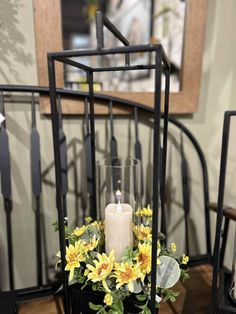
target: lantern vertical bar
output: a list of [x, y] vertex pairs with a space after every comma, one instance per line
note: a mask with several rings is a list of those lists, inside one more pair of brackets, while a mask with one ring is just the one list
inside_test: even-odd
[[15, 285], [14, 282], [14, 276], [13, 257], [13, 248], [12, 229], [11, 214], [10, 216], [12, 209], [12, 203], [11, 199], [6, 199], [8, 198], [4, 199], [4, 206], [6, 213], [7, 240], [8, 244], [7, 250], [8, 252], [9, 278], [9, 282], [10, 290], [14, 290]]
[[223, 128], [222, 141], [221, 158], [220, 169], [219, 186], [218, 191], [217, 214], [216, 228], [215, 237], [215, 243], [213, 257], [213, 271], [212, 286], [211, 305], [211, 309], [212, 313], [216, 313], [218, 308], [218, 275], [219, 271], [220, 253], [220, 249], [221, 229], [223, 217], [223, 207], [224, 197], [225, 183], [227, 163], [228, 147], [229, 138], [230, 122], [230, 116], [229, 112], [225, 112]]
[[223, 267], [224, 261], [225, 252], [226, 246], [228, 235], [229, 225], [230, 219], [227, 217], [225, 217], [224, 222], [222, 237], [222, 242], [220, 252], [220, 257], [219, 268], [221, 269]]
[[103, 24], [103, 16], [101, 11], [97, 11], [96, 14], [96, 31], [97, 45], [97, 49], [102, 49], [104, 46], [104, 41]]
[[35, 207], [35, 215], [36, 237], [36, 245], [37, 267], [37, 280], [38, 286], [42, 286], [43, 282], [42, 256], [42, 244], [41, 211], [40, 199], [41, 191], [41, 171], [40, 148], [40, 137], [36, 125], [36, 117], [35, 100], [34, 93], [32, 93], [31, 110], [32, 115], [31, 138], [31, 170], [32, 190], [34, 195]]
[[55, 168], [56, 190], [56, 205], [58, 213], [59, 235], [60, 248], [61, 256], [61, 265], [63, 277], [63, 286], [64, 306], [64, 310], [65, 314], [69, 314], [69, 308], [68, 286], [67, 275], [65, 271], [66, 262], [65, 257], [66, 253], [65, 242], [64, 215], [64, 211], [62, 203], [62, 187], [61, 164], [60, 145], [59, 126], [57, 104], [56, 82], [55, 73], [55, 62], [53, 58], [48, 54], [48, 72], [49, 78], [50, 100], [51, 109], [52, 127], [53, 138], [54, 158]]
[[[163, 142], [162, 159], [161, 166], [162, 164], [161, 171], [161, 184], [160, 182], [161, 188], [161, 218], [162, 228], [164, 229], [160, 230], [167, 236], [166, 234], [165, 203], [165, 188], [166, 168], [167, 147], [168, 130], [169, 110], [169, 98], [170, 78], [170, 68], [169, 66], [167, 67], [166, 65], [165, 70], [165, 80], [164, 111], [164, 117], [163, 138]], [[167, 240], [165, 237], [165, 242], [166, 244]]]
[[[9, 280], [9, 284], [10, 290], [14, 290], [14, 279], [13, 250], [12, 227], [11, 217], [12, 207], [12, 201], [11, 196], [12, 192], [11, 187], [11, 164], [10, 160], [9, 139], [8, 134], [6, 130], [6, 121], [5, 119], [0, 128], [0, 159], [1, 187], [4, 204], [4, 208], [6, 216], [6, 222], [7, 242], [8, 262]], [[1, 92], [0, 109], [0, 113], [5, 114], [4, 101], [3, 96], [3, 92]]]
[[208, 178], [208, 174], [205, 160], [201, 157], [201, 161], [203, 169], [204, 169], [203, 174], [203, 192], [204, 198], [205, 216], [205, 225], [206, 235], [207, 253], [210, 261], [211, 259], [212, 261], [212, 253], [211, 236], [210, 217], [210, 213], [208, 205], [209, 203], [209, 197]]
[[153, 206], [152, 229], [152, 248], [151, 287], [151, 311], [153, 314], [156, 313], [156, 306], [155, 308], [156, 300], [156, 280], [157, 258], [157, 252], [158, 230], [158, 213], [160, 190], [159, 192], [160, 176], [160, 130], [161, 108], [161, 75], [162, 55], [162, 51], [161, 46], [157, 46], [155, 53], [155, 76], [154, 109], [154, 129], [153, 152]]
[[92, 182], [93, 192], [91, 200], [92, 200], [92, 204], [90, 204], [90, 215], [93, 219], [97, 219], [97, 210], [96, 189], [96, 168], [95, 147], [95, 133], [94, 112], [94, 99], [93, 78], [93, 72], [89, 71], [87, 77], [88, 75], [89, 93], [89, 99], [90, 117], [89, 115], [90, 121], [91, 142], [91, 149], [92, 157], [91, 155], [92, 169]]

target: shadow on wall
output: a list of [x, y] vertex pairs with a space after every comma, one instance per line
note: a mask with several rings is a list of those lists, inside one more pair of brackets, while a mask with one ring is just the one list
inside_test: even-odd
[[18, 16], [19, 12], [24, 6], [21, 0], [1, 0], [0, 3], [0, 73], [7, 83], [10, 83], [10, 76], [13, 76], [19, 83], [23, 83], [19, 71], [17, 71], [12, 62], [19, 62], [25, 66], [29, 66], [33, 63], [33, 59], [31, 54], [25, 52], [23, 47], [26, 42], [26, 37], [19, 30], [19, 26], [20, 22]]

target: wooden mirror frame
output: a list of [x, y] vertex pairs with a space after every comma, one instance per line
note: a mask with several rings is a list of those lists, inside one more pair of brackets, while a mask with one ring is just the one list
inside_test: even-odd
[[[204, 48], [205, 29], [206, 25], [207, 15], [208, 0], [187, 0], [186, 11], [184, 36], [183, 51], [183, 57], [181, 73], [181, 87], [179, 92], [170, 92], [170, 113], [175, 114], [191, 114], [197, 112], [200, 88], [202, 68], [202, 60]], [[48, 86], [47, 57], [47, 52], [63, 50], [62, 43], [61, 11], [60, 0], [52, 0], [48, 1], [42, 0], [34, 0], [34, 11], [35, 33], [37, 62], [38, 74], [38, 82], [40, 86]], [[152, 106], [153, 100], [153, 93], [149, 92], [104, 92], [104, 93], [118, 97], [135, 101], [148, 106]], [[63, 113], [70, 114], [80, 114], [84, 113], [84, 106], [79, 106], [78, 102], [68, 99], [63, 99], [62, 106]], [[58, 63], [57, 72], [57, 87], [63, 87], [63, 67]], [[45, 114], [49, 113], [49, 99], [41, 99], [41, 113]], [[100, 108], [97, 113], [106, 113]]]

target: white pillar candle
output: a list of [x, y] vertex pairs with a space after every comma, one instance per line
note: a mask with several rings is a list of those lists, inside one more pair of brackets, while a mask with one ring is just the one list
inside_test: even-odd
[[117, 262], [120, 262], [126, 248], [128, 247], [133, 248], [133, 238], [132, 217], [133, 211], [131, 206], [128, 204], [118, 202], [118, 204], [114, 204], [112, 203], [107, 205], [105, 209], [105, 245], [106, 253], [109, 254], [113, 248], [115, 252], [114, 254]]

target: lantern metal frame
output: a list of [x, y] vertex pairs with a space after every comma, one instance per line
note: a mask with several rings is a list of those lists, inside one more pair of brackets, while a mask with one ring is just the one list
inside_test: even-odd
[[[66, 252], [65, 232], [64, 228], [65, 224], [65, 204], [63, 203], [62, 182], [62, 171], [60, 151], [59, 119], [58, 116], [55, 62], [59, 62], [70, 65], [85, 71], [89, 88], [88, 98], [90, 114], [89, 114], [91, 138], [91, 147], [92, 185], [92, 204], [90, 214], [92, 218], [96, 218], [96, 211], [97, 207], [96, 198], [96, 179], [95, 136], [93, 75], [95, 72], [116, 71], [148, 70], [152, 69], [155, 71], [154, 94], [154, 127], [153, 150], [153, 184], [152, 208], [153, 206], [152, 233], [152, 260], [151, 283], [151, 295], [150, 308], [152, 313], [156, 313], [156, 269], [158, 230], [158, 218], [159, 206], [164, 212], [164, 193], [166, 165], [167, 142], [169, 107], [169, 91], [170, 65], [161, 44], [151, 45], [153, 44], [131, 46], [129, 43], [117, 29], [101, 12], [97, 12], [96, 21], [97, 49], [78, 50], [55, 52], [48, 53], [48, 66], [50, 97], [53, 140], [55, 169], [56, 187], [56, 204], [58, 213], [59, 233], [61, 256], [61, 264], [63, 275], [63, 283], [64, 309], [66, 314], [70, 312], [68, 285], [67, 275], [64, 269], [66, 264], [65, 258]], [[125, 55], [125, 66], [91, 67], [71, 59], [75, 57], [93, 56], [116, 55], [118, 54]], [[141, 65], [130, 65], [129, 57], [131, 53], [154, 53], [155, 57], [155, 64]], [[104, 26], [110, 30], [125, 46], [113, 48], [104, 48]], [[161, 140], [161, 90], [162, 72], [165, 76], [164, 107], [164, 121], [162, 141]]]
[[[236, 307], [231, 305], [229, 299], [229, 292], [231, 276], [229, 272], [224, 271], [221, 267], [221, 252], [220, 248], [221, 238], [221, 232], [224, 213], [224, 202], [225, 186], [227, 165], [228, 153], [230, 131], [231, 119], [234, 116], [236, 116], [236, 111], [226, 111], [224, 115], [221, 152], [220, 170], [218, 190], [217, 213], [215, 240], [213, 256], [213, 268], [211, 305], [211, 309], [212, 313], [236, 313]], [[228, 223], [225, 231], [224, 229], [224, 233], [228, 231]]]

